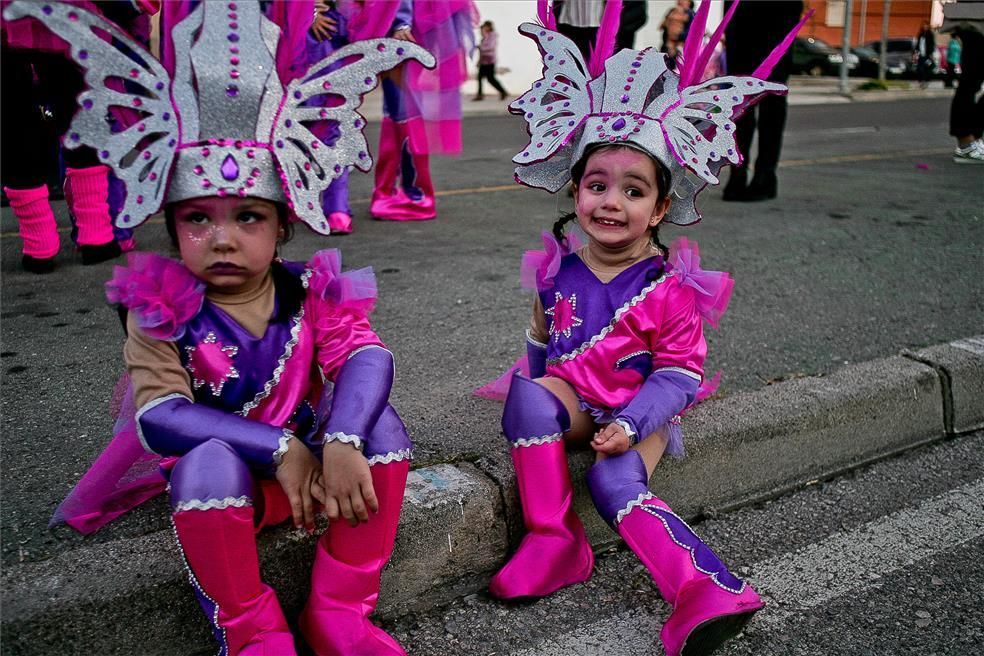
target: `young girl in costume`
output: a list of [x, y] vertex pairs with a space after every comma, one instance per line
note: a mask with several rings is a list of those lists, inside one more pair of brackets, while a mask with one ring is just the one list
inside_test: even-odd
[[[370, 167], [360, 115], [353, 110], [376, 84], [376, 74], [413, 57], [427, 65], [433, 60], [419, 46], [389, 39], [372, 40], [344, 48], [283, 87], [276, 72], [277, 29], [252, 2], [203, 2], [173, 28], [174, 75], [120, 34], [138, 60], [112, 48], [92, 31], [116, 31], [94, 14], [58, 3], [17, 2], [4, 17], [34, 16], [72, 45], [72, 57], [84, 68], [89, 88], [79, 97], [80, 110], [71, 127], [81, 143], [92, 144], [128, 187], [119, 222], [134, 227], [163, 205], [169, 234], [180, 251], [180, 262], [150, 253], [134, 254], [107, 285], [108, 298], [129, 310], [125, 350], [133, 412], [121, 418], [114, 440], [58, 510], [57, 517], [88, 532], [163, 487], [160, 473], [141, 477], [149, 458], [138, 456], [138, 443], [155, 456], [168, 482], [174, 531], [193, 587], [224, 654], [295, 654], [294, 641], [275, 593], [260, 580], [255, 531], [291, 519], [296, 527], [313, 528], [314, 514], [322, 504], [331, 523], [316, 546], [309, 599], [299, 622], [309, 645], [319, 655], [404, 654], [399, 644], [368, 620], [379, 593], [380, 574], [392, 551], [409, 463], [410, 443], [405, 427], [388, 401], [394, 361], [368, 322], [376, 291], [370, 270], [341, 273], [338, 251], [320, 251], [307, 264], [277, 260], [276, 247], [289, 236], [291, 215], [323, 234], [328, 228], [317, 202], [320, 193], [345, 166]], [[128, 130], [113, 134], [101, 119], [109, 105], [141, 106], [144, 120]], [[319, 141], [305, 126], [320, 120], [337, 122], [340, 134], [332, 145]], [[141, 85], [138, 94], [107, 91], [104, 79], [123, 76]], [[310, 102], [329, 89], [332, 103]]]
[[[527, 532], [516, 553], [490, 581], [490, 593], [499, 598], [538, 597], [589, 578], [593, 565], [593, 552], [571, 503], [573, 494], [565, 447], [589, 445], [598, 455], [586, 478], [595, 507], [647, 567], [672, 611], [661, 633], [667, 654], [706, 654], [737, 632], [764, 603], [750, 586], [733, 575], [678, 515], [648, 490], [648, 479], [664, 453], [683, 455], [678, 416], [709, 392], [703, 369], [706, 352], [702, 323], [716, 324], [727, 304], [733, 282], [726, 273], [701, 270], [697, 246], [681, 239], [668, 249], [659, 242], [656, 229], [664, 221], [686, 226], [699, 220], [693, 198], [708, 183], [715, 183], [723, 163], [740, 161], [733, 139], [733, 117], [763, 93], [784, 93], [783, 86], [764, 81], [768, 67], [788, 47], [792, 34], [752, 77], [722, 77], [701, 84], [700, 75], [724, 26], [706, 47], [700, 46], [709, 4], [704, 2], [693, 23], [679, 74], [669, 69], [663, 53], [625, 50], [589, 68], [573, 42], [545, 27], [526, 23], [519, 30], [537, 42], [544, 59], [544, 77], [509, 107], [528, 121], [531, 143], [515, 157], [517, 181], [554, 192], [572, 181], [576, 210], [544, 237], [545, 251], [526, 253], [522, 282], [538, 292], [527, 343], [530, 378], [513, 375], [501, 423], [510, 443]], [[573, 219], [588, 237], [581, 247], [563, 229]]]

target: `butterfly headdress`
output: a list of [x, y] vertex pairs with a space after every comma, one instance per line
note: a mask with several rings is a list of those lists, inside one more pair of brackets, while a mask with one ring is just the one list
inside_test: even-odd
[[[368, 171], [373, 163], [362, 131], [366, 120], [356, 111], [366, 93], [377, 87], [377, 74], [412, 58], [430, 67], [435, 59], [417, 44], [389, 39], [370, 39], [346, 46], [315, 64], [285, 88], [278, 77], [275, 59], [280, 29], [262, 15], [257, 2], [202, 2], [172, 30], [175, 59], [173, 75], [140, 45], [104, 18], [69, 4], [16, 0], [4, 10], [5, 21], [33, 16], [71, 45], [70, 56], [83, 69], [87, 88], [78, 98], [79, 109], [64, 140], [67, 147], [91, 146], [127, 187], [126, 201], [115, 221], [122, 228], [135, 227], [167, 203], [205, 196], [255, 197], [287, 203], [296, 216], [318, 233], [330, 232], [320, 207], [320, 193], [349, 166]], [[140, 119], [119, 132], [104, 117], [117, 106], [135, 111]], [[335, 125], [338, 136], [329, 143], [316, 137], [309, 128], [320, 121]]]
[[710, 3], [705, 1], [695, 16], [684, 49], [684, 62], [676, 72], [668, 67], [665, 55], [650, 49], [636, 51], [625, 49], [607, 59], [601, 72], [593, 78], [577, 46], [570, 39], [543, 26], [524, 22], [518, 30], [536, 42], [543, 58], [543, 77], [509, 106], [511, 113], [524, 115], [531, 138], [528, 146], [514, 157], [516, 181], [555, 193], [571, 180], [571, 169], [591, 147], [607, 144], [626, 144], [648, 153], [666, 167], [670, 174], [672, 203], [665, 220], [680, 225], [692, 224], [702, 218], [695, 205], [696, 196], [708, 184], [717, 184], [720, 170], [726, 163], [738, 164], [743, 160], [735, 141], [735, 118], [766, 93], [785, 94], [787, 87], [764, 79], [789, 47], [802, 21], [751, 76], [723, 76], [702, 82], [698, 80], [736, 5], [736, 1], [707, 45], [701, 44]]

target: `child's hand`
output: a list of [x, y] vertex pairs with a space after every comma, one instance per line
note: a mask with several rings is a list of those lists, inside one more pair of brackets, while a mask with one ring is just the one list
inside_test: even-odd
[[317, 460], [307, 447], [299, 440], [293, 439], [290, 443], [289, 447], [276, 471], [276, 479], [281, 484], [290, 504], [295, 528], [305, 528], [311, 532], [314, 528], [314, 498], [318, 498], [313, 492], [321, 475], [321, 469]]
[[310, 30], [315, 39], [319, 41], [323, 41], [332, 37], [336, 34], [338, 28], [336, 20], [324, 14], [332, 9], [325, 0], [315, 0], [314, 18]]
[[343, 517], [353, 526], [369, 520], [369, 511], [378, 512], [378, 506], [367, 461], [361, 452], [349, 444], [342, 442], [331, 442], [324, 446], [323, 464], [326, 514], [331, 522]]
[[631, 440], [620, 425], [616, 423], [611, 423], [602, 428], [595, 435], [591, 442], [592, 448], [596, 451], [610, 456], [619, 455], [627, 451], [631, 445]]

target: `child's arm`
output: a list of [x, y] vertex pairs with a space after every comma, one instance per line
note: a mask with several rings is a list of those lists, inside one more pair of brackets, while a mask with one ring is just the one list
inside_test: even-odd
[[615, 413], [616, 422], [634, 442], [646, 438], [684, 409], [693, 403], [703, 374], [703, 364], [706, 354], [706, 345], [703, 335], [702, 321], [691, 292], [687, 289], [678, 288], [667, 301], [658, 334], [652, 336], [653, 370], [636, 395], [627, 405]]

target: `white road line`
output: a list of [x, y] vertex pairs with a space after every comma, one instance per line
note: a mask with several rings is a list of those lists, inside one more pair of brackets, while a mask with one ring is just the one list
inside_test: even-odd
[[[840, 597], [878, 585], [880, 579], [934, 554], [941, 553], [984, 535], [984, 483], [982, 479], [851, 530], [836, 533], [820, 542], [761, 562], [751, 567], [747, 578], [768, 601], [775, 601], [753, 620], [758, 629], [767, 631], [788, 622], [789, 618]], [[610, 617], [584, 626], [560, 638], [530, 649], [514, 652], [510, 656], [640, 656], [653, 654], [661, 624], [660, 618], [634, 613]]]

